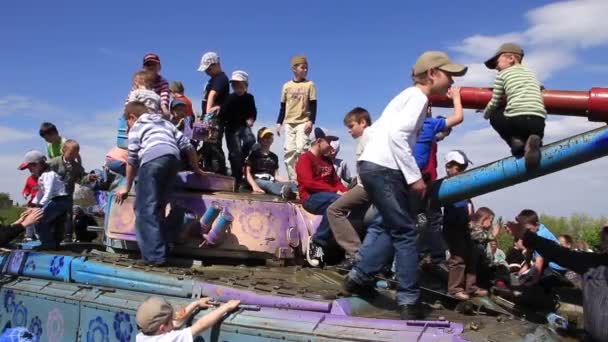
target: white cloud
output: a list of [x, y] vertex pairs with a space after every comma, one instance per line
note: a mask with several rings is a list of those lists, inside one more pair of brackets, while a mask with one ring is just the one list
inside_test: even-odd
[[27, 96], [15, 95], [8, 95], [6, 96], [0, 97], [0, 115], [18, 115], [20, 116], [25, 115], [29, 116], [43, 114], [56, 113], [60, 111], [58, 107], [53, 106], [48, 103]]
[[0, 143], [26, 140], [31, 138], [31, 134], [13, 128], [0, 126]]

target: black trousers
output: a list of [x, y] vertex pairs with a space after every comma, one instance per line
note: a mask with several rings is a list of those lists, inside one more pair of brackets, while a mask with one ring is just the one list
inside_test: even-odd
[[509, 117], [505, 116], [503, 111], [496, 111], [490, 118], [490, 124], [505, 142], [510, 146], [512, 138], [518, 138], [525, 143], [530, 135], [537, 135], [542, 139], [544, 135], [545, 119], [539, 116], [531, 115], [525, 115]]

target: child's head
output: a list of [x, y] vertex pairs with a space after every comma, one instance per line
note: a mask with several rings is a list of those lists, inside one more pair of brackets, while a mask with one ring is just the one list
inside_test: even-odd
[[318, 153], [318, 155], [325, 156], [329, 156], [330, 152], [331, 152], [332, 148], [330, 144], [332, 141], [336, 141], [340, 138], [333, 136], [327, 135], [326, 131], [319, 127], [314, 128], [314, 138], [312, 142], [312, 149], [315, 149]]
[[128, 103], [125, 107], [124, 115], [127, 122], [128, 128], [131, 128], [140, 116], [148, 111], [148, 110], [144, 103], [137, 101], [133, 101]]
[[148, 71], [152, 73], [154, 75], [158, 75], [161, 69], [161, 65], [159, 56], [153, 53], [149, 53], [144, 56], [143, 61], [143, 68]]
[[539, 217], [537, 213], [533, 210], [529, 209], [523, 209], [516, 218], [516, 221], [521, 224], [531, 231], [535, 233], [537, 232], [540, 226]]
[[471, 222], [476, 224], [480, 227], [487, 230], [491, 228], [495, 217], [495, 213], [490, 209], [486, 207], [480, 207], [470, 218]]
[[231, 76], [230, 83], [232, 86], [234, 93], [235, 93], [239, 96], [244, 95], [247, 91], [248, 87], [249, 77], [248, 75], [245, 71], [237, 70], [233, 72]]
[[296, 55], [298, 56], [294, 56], [291, 58], [292, 72], [293, 70], [295, 80], [299, 80], [300, 81], [306, 79], [306, 78], [308, 71], [308, 66], [307, 59], [305, 56], [301, 55]]
[[268, 148], [272, 145], [274, 136], [272, 130], [266, 127], [263, 127], [258, 130], [257, 136], [257, 140], [259, 144], [263, 147]]
[[361, 107], [355, 107], [345, 115], [344, 120], [344, 125], [348, 128], [349, 132], [354, 139], [361, 137], [365, 128], [371, 126], [372, 122], [369, 112], [365, 109]]
[[573, 248], [573, 237], [567, 234], [564, 234], [559, 236], [559, 241], [561, 246], [566, 248], [571, 249]]
[[446, 154], [445, 160], [446, 162], [445, 166], [446, 170], [446, 173], [448, 177], [454, 176], [463, 172], [472, 162], [468, 158], [464, 152], [460, 150], [452, 150]]
[[172, 93], [177, 94], [182, 94], [182, 96], [185, 92], [185, 90], [182, 82], [180, 81], [173, 81], [170, 86], [170, 89]]
[[55, 125], [49, 122], [43, 122], [39, 130], [39, 134], [46, 142], [51, 143], [55, 143], [60, 142], [61, 138]]
[[149, 336], [164, 334], [173, 330], [174, 328], [173, 324], [174, 310], [171, 304], [163, 298], [157, 297], [149, 297], [142, 303], [139, 306], [136, 313], [136, 322], [142, 333]]
[[171, 111], [175, 117], [179, 118], [180, 119], [185, 117], [187, 108], [185, 102], [181, 100], [173, 100], [171, 103]]
[[146, 69], [143, 69], [136, 72], [133, 77], [133, 85], [135, 88], [139, 88], [152, 89], [155, 78], [156, 78], [156, 74]]
[[222, 71], [220, 63], [220, 58], [218, 54], [214, 52], [206, 52], [201, 58], [201, 62], [198, 71], [203, 72], [212, 77], [221, 73]]
[[428, 87], [430, 94], [437, 94], [441, 95], [446, 94], [451, 85], [454, 84], [453, 77], [464, 76], [469, 68], [460, 64], [454, 64], [444, 52], [434, 51], [428, 51], [419, 56], [412, 70], [412, 77], [414, 84]]
[[486, 67], [493, 70], [494, 69], [501, 71], [510, 67], [516, 64], [520, 64], [522, 60], [524, 55], [524, 51], [518, 44], [512, 43], [506, 43], [501, 45], [493, 56], [485, 62]]
[[495, 239], [489, 241], [489, 245], [492, 252], [495, 253], [498, 247], [497, 242]]
[[340, 150], [340, 142], [339, 140], [335, 140], [330, 142], [331, 149], [329, 153], [329, 156], [332, 160], [336, 158]]
[[66, 140], [63, 146], [62, 153], [64, 159], [71, 162], [77, 159], [79, 156], [80, 147], [78, 142], [77, 141], [72, 139], [67, 139], [69, 140]]
[[23, 170], [28, 169], [33, 177], [37, 177], [41, 175], [44, 171], [46, 167], [46, 156], [42, 152], [35, 150], [31, 150], [24, 155], [23, 162], [19, 165], [18, 169]]

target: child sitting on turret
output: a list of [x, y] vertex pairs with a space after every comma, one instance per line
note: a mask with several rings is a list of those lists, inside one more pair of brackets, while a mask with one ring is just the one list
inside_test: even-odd
[[344, 185], [348, 187], [351, 183], [353, 181], [351, 173], [347, 163], [344, 159], [336, 158], [340, 150], [340, 140], [336, 140], [329, 143], [332, 148], [329, 154], [330, 159], [332, 159], [335, 170]]
[[156, 78], [155, 74], [146, 70], [140, 70], [133, 75], [133, 90], [128, 94], [127, 103], [136, 101], [144, 103], [147, 108], [149, 113], [160, 113], [161, 109], [161, 98], [153, 89], [154, 82]]
[[[499, 72], [494, 82], [492, 99], [485, 108], [484, 118], [489, 119], [492, 126], [511, 148], [512, 156], [525, 156], [526, 167], [530, 169], [538, 166], [540, 159], [540, 150], [544, 133], [546, 113], [541, 90], [541, 85], [532, 71], [520, 64], [525, 53], [521, 47], [513, 43], [507, 43], [500, 46], [495, 55], [484, 63], [490, 69], [495, 69]], [[506, 106], [503, 105], [503, 96], [506, 96]]]
[[163, 298], [157, 297], [149, 297], [138, 307], [136, 315], [136, 321], [141, 331], [136, 337], [136, 342], [157, 341], [173, 341], [178, 342], [193, 341], [194, 337], [213, 327], [217, 323], [227, 314], [235, 310], [240, 304], [240, 300], [231, 300], [212, 311], [206, 314], [200, 319], [195, 322], [189, 327], [177, 330], [185, 325], [196, 312], [199, 309], [206, 309], [214, 307], [209, 302], [209, 298], [202, 298], [195, 301], [176, 312], [171, 304]]
[[252, 150], [245, 162], [246, 166], [246, 178], [254, 193], [267, 193], [281, 197], [286, 200], [295, 199], [297, 190], [295, 183], [287, 181], [283, 181], [279, 178], [278, 173], [279, 166], [278, 161], [278, 156], [270, 151], [274, 135], [270, 128], [262, 127], [258, 132], [258, 138], [259, 148]]

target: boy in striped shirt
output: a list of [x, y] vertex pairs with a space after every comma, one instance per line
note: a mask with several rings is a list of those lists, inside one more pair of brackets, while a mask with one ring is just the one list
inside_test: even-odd
[[196, 153], [189, 140], [170, 122], [164, 119], [161, 114], [148, 114], [145, 104], [138, 102], [129, 102], [125, 109], [125, 116], [129, 130], [128, 137], [128, 161], [126, 171], [127, 185], [115, 192], [116, 202], [120, 204], [126, 199], [137, 175], [135, 206], [136, 218], [135, 224], [137, 241], [144, 263], [160, 266], [166, 264], [168, 247], [166, 239], [168, 227], [164, 223], [165, 209], [172, 186], [180, 166], [179, 159], [182, 152], [188, 159], [195, 174], [205, 175], [199, 167]]
[[[507, 143], [511, 147], [511, 151], [514, 156], [525, 156], [525, 164], [528, 169], [532, 169], [538, 166], [540, 159], [540, 149], [544, 133], [546, 112], [541, 91], [541, 85], [533, 72], [520, 64], [525, 53], [521, 47], [513, 43], [506, 43], [501, 45], [493, 57], [485, 62], [486, 67], [497, 70], [498, 74], [494, 82], [492, 99], [485, 108], [484, 117], [489, 120], [492, 126]], [[503, 96], [506, 96], [506, 107], [503, 102]]]

